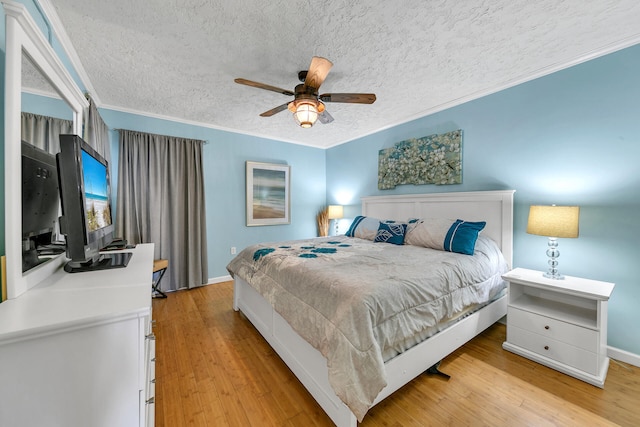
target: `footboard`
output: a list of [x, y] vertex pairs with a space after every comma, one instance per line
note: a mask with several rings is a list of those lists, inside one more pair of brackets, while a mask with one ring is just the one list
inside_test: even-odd
[[[296, 376], [336, 425], [340, 427], [357, 427], [357, 419], [347, 406], [338, 398], [329, 384], [326, 360], [319, 352], [297, 334], [260, 294], [244, 281], [236, 277], [234, 284], [234, 310], [243, 312], [246, 316]], [[375, 400], [375, 405], [483, 331], [505, 315], [507, 307], [505, 295], [425, 341], [385, 363], [386, 374], [388, 383]]]
[[297, 334], [290, 326], [272, 307], [262, 296], [243, 280], [237, 278], [234, 282], [234, 310], [242, 312], [271, 346], [332, 420], [338, 427], [357, 427], [357, 418], [342, 401], [338, 398], [329, 384], [327, 364], [325, 358], [314, 348]]

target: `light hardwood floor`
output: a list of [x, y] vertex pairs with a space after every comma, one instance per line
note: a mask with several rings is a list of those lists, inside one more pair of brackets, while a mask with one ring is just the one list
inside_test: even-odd
[[[157, 337], [156, 394], [156, 427], [201, 426], [332, 426], [332, 422], [244, 316], [232, 309], [232, 282], [227, 282], [168, 294], [168, 298], [153, 300], [154, 331]], [[495, 325], [442, 361], [441, 370], [453, 376], [450, 380], [423, 374], [370, 410], [360, 426], [559, 426], [640, 425], [640, 368], [612, 361], [604, 389], [600, 389], [503, 350], [501, 345], [505, 338], [505, 325]]]

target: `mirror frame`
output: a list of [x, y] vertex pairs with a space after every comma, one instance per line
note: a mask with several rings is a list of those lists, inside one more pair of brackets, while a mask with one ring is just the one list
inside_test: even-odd
[[21, 127], [22, 55], [26, 54], [35, 66], [49, 82], [71, 109], [73, 113], [74, 133], [82, 136], [83, 119], [89, 103], [42, 33], [24, 5], [7, 0], [2, 2], [6, 17], [5, 98], [5, 237], [6, 260], [7, 299], [16, 298], [54, 273], [67, 258], [61, 255], [23, 274], [22, 269], [22, 196], [21, 179], [15, 179], [21, 176]]

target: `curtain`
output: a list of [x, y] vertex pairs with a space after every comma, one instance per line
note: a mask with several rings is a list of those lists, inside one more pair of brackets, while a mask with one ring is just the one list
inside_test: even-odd
[[[59, 134], [69, 134], [73, 133], [73, 121], [61, 119], [24, 112], [22, 114], [21, 127], [22, 139], [50, 153], [55, 154], [60, 151], [59, 140]], [[111, 158], [111, 154], [109, 134], [109, 129], [102, 119], [94, 102], [90, 99], [90, 104], [84, 128], [84, 134], [83, 139], [110, 163]]]
[[73, 122], [69, 120], [60, 119], [31, 113], [21, 112], [21, 136], [23, 140], [39, 148], [52, 154], [56, 154], [60, 151], [59, 138], [59, 134], [68, 134], [73, 132]]
[[102, 119], [95, 104], [91, 98], [89, 98], [89, 107], [85, 122], [83, 139], [93, 148], [106, 159], [109, 164], [111, 164], [111, 154], [109, 134], [109, 129]]
[[195, 287], [207, 283], [208, 279], [204, 185], [202, 158], [203, 141], [124, 130], [120, 130], [120, 139], [116, 222], [116, 234], [125, 238], [131, 243], [144, 243], [153, 242], [155, 246], [155, 259], [168, 259], [169, 266], [159, 287], [163, 291]]

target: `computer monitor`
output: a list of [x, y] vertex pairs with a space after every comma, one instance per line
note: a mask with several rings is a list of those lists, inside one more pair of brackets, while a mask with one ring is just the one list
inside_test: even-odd
[[122, 267], [126, 267], [131, 256], [130, 252], [102, 255], [99, 250], [110, 244], [113, 239], [114, 225], [112, 220], [109, 169], [107, 161], [98, 153], [77, 135], [60, 135], [60, 151], [57, 155], [57, 161], [62, 214], [60, 218], [60, 232], [66, 236], [66, 254], [70, 260], [65, 266], [65, 271], [72, 272], [90, 271]]
[[59, 213], [59, 197], [56, 156], [22, 140], [21, 149], [22, 191], [22, 272], [25, 272], [47, 261], [50, 257], [40, 257], [38, 250], [43, 247], [51, 244]]

